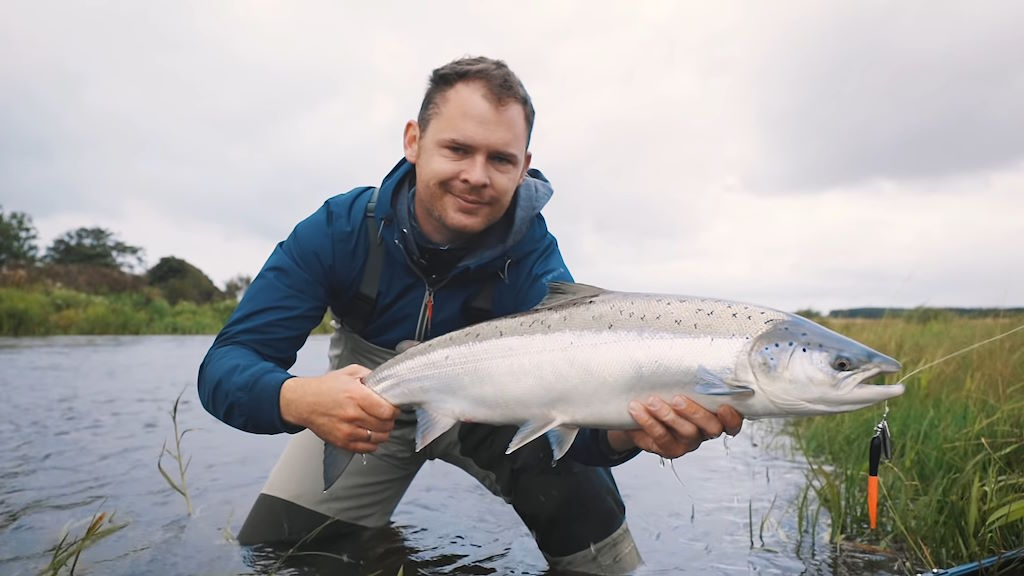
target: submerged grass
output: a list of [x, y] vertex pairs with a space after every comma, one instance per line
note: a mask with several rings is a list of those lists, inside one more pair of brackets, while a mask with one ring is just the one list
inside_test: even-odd
[[78, 536], [71, 536], [70, 526], [66, 527], [59, 541], [53, 550], [49, 563], [39, 572], [40, 576], [57, 576], [65, 572], [70, 575], [74, 575], [80, 558], [83, 552], [101, 540], [124, 528], [127, 524], [115, 524], [113, 513], [99, 512], [92, 517], [86, 527], [84, 533]]
[[[854, 541], [888, 548], [913, 565], [929, 568], [971, 562], [1024, 546], [1024, 332], [1020, 332], [935, 365], [906, 380], [906, 394], [890, 402], [889, 424], [892, 435], [893, 460], [880, 467], [879, 527], [876, 531], [869, 530], [866, 497], [869, 440], [882, 413], [881, 407], [840, 415], [792, 421], [791, 430], [811, 463], [808, 479], [820, 504], [831, 514], [831, 542]], [[825, 320], [826, 325], [904, 362], [904, 374], [941, 357], [1024, 324], [1024, 317], [969, 319], [935, 315], [923, 318], [867, 320]], [[890, 375], [887, 384], [898, 379]]]

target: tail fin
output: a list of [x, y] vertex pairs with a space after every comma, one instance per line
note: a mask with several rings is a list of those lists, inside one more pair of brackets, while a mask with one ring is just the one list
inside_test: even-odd
[[325, 492], [337, 481], [348, 466], [353, 456], [352, 452], [347, 451], [325, 442], [324, 446], [323, 469], [323, 479]]

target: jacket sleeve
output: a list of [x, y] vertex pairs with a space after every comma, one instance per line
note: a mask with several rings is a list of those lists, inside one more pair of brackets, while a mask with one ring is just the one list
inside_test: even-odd
[[249, 432], [270, 434], [282, 432], [295, 432], [300, 429], [284, 422], [280, 415], [279, 395], [282, 383], [293, 376], [288, 371], [309, 334], [322, 320], [331, 294], [339, 288], [331, 282], [345, 283], [335, 275], [335, 252], [352, 254], [361, 239], [359, 234], [338, 235], [333, 233], [336, 214], [329, 200], [316, 212], [298, 224], [287, 239], [277, 245], [230, 318], [216, 338], [199, 369], [198, 390], [202, 404], [213, 415], [231, 426]]
[[[529, 309], [535, 306], [546, 296], [548, 283], [557, 281], [568, 282], [574, 281], [559, 251], [556, 239], [548, 230], [542, 217], [538, 215], [531, 233], [538, 234], [539, 239], [533, 243], [534, 248], [524, 255], [517, 269], [519, 274], [512, 282], [515, 302], [510, 310], [498, 311], [503, 314], [517, 312]], [[617, 454], [613, 453], [607, 439], [607, 430], [585, 428], [580, 431], [566, 456], [585, 465], [605, 467], [612, 467], [630, 460], [641, 451], [636, 449]]]

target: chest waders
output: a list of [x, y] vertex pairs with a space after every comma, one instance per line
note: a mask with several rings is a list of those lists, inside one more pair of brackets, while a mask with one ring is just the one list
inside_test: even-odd
[[[517, 427], [460, 423], [419, 452], [415, 451], [415, 412], [402, 411], [388, 440], [363, 460], [357, 457], [337, 482], [326, 493], [322, 488], [323, 441], [306, 429], [294, 435], [271, 472], [237, 537], [242, 545], [266, 543], [293, 544], [304, 538], [315, 543], [357, 533], [361, 527], [384, 527], [421, 466], [428, 459], [440, 459], [463, 469], [496, 495], [512, 505], [533, 536], [551, 567], [597, 574], [626, 574], [642, 563], [626, 523], [624, 506], [609, 469], [586, 466], [565, 458], [552, 467], [550, 447], [543, 437], [507, 456], [504, 452]], [[376, 189], [366, 210], [366, 226], [371, 248], [357, 295], [344, 319], [335, 318], [329, 353], [330, 367], [333, 371], [353, 363], [373, 369], [397, 353], [365, 341], [358, 333], [368, 323], [375, 302], [384, 255], [374, 217]], [[493, 282], [474, 301], [473, 307], [490, 310]], [[316, 532], [316, 541], [307, 537]]]

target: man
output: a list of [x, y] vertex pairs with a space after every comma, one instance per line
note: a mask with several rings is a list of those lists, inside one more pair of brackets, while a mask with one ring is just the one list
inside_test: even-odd
[[[547, 282], [572, 280], [540, 211], [553, 192], [541, 173], [530, 169], [529, 141], [535, 112], [523, 85], [502, 61], [467, 57], [434, 70], [417, 120], [406, 123], [403, 141], [405, 156], [377, 188], [360, 188], [330, 199], [279, 244], [214, 343], [199, 371], [199, 393], [205, 407], [218, 418], [240, 429], [258, 433], [296, 433], [271, 474], [239, 534], [240, 543], [295, 542], [326, 524], [335, 532], [385, 524], [424, 460], [437, 457], [461, 467], [515, 507], [552, 567], [582, 571], [623, 574], [641, 563], [624, 519], [624, 507], [608, 468], [632, 458], [641, 448], [673, 459], [696, 448], [704, 439], [738, 431], [743, 418], [729, 407], [714, 414], [684, 399], [649, 398], [628, 407], [641, 429], [628, 431], [583, 430], [566, 457], [551, 467], [551, 450], [542, 438], [508, 456], [503, 453], [516, 428], [458, 424], [419, 453], [414, 450], [415, 415], [400, 411], [364, 386], [360, 379], [392, 355], [400, 340], [425, 340], [479, 320], [529, 309], [545, 297]], [[319, 377], [295, 377], [286, 372], [311, 329], [317, 325], [328, 307], [339, 321], [331, 346], [331, 371]], [[326, 493], [321, 486], [324, 441], [356, 453], [372, 454], [363, 464], [351, 466]]]

